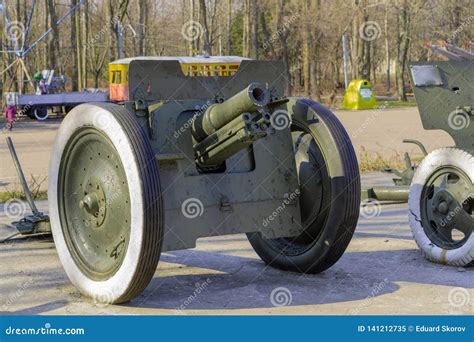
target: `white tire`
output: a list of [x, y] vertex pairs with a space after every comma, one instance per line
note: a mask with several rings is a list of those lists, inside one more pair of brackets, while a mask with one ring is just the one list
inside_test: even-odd
[[[154, 154], [146, 133], [140, 126], [132, 114], [122, 107], [114, 104], [84, 104], [74, 108], [64, 119], [58, 131], [52, 152], [49, 168], [49, 209], [52, 231], [59, 258], [71, 282], [84, 294], [101, 303], [119, 303], [127, 301], [141, 293], [155, 273], [160, 254], [163, 233], [162, 224], [162, 204], [157, 163], [154, 158]], [[60, 169], [63, 164], [67, 166], [65, 152], [70, 148], [68, 144], [81, 130], [91, 127], [107, 137], [108, 144], [117, 150], [127, 182], [123, 187], [128, 187], [130, 220], [127, 226], [128, 239], [127, 244], [120, 253], [121, 263], [111, 275], [98, 280], [88, 274], [80, 264], [70, 242], [71, 238], [66, 238], [67, 226], [67, 220], [60, 205], [64, 208], [70, 204], [61, 204], [64, 199], [58, 199], [64, 194], [58, 193], [66, 186], [61, 184]], [[115, 215], [117, 206], [107, 208], [109, 215]], [[71, 237], [77, 228], [73, 227]], [[105, 225], [104, 229], [109, 229], [110, 225]], [[79, 221], [80, 229], [84, 228]], [[79, 196], [83, 195], [78, 190]]]
[[427, 200], [422, 198], [425, 187], [434, 173], [444, 168], [453, 168], [462, 172], [471, 182], [470, 197], [471, 202], [474, 195], [474, 156], [465, 151], [455, 148], [442, 148], [432, 152], [425, 157], [415, 173], [410, 189], [409, 200], [409, 220], [411, 228], [415, 241], [426, 258], [434, 262], [444, 264], [456, 266], [465, 266], [470, 264], [474, 259], [474, 234], [471, 233], [463, 239], [462, 245], [451, 248], [444, 248], [435, 243], [434, 239], [429, 237], [424, 226], [422, 216], [422, 202]]

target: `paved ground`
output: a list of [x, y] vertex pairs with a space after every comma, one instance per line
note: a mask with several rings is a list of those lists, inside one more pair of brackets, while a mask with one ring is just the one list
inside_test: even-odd
[[[419, 155], [419, 150], [412, 145], [403, 144], [402, 140], [406, 138], [415, 138], [421, 140], [429, 150], [454, 144], [451, 137], [443, 131], [425, 131], [422, 127], [417, 108], [405, 108], [401, 109], [383, 109], [364, 111], [335, 111], [346, 128], [358, 153], [363, 149], [372, 153], [379, 153], [388, 159], [392, 156], [407, 151], [415, 155]], [[27, 120], [18, 121], [12, 133], [5, 131], [0, 136], [0, 191], [4, 188], [19, 188], [14, 168], [5, 141], [2, 136], [10, 135], [13, 140], [18, 154], [23, 166], [25, 175], [29, 180], [31, 173], [40, 179], [47, 176], [50, 148], [54, 140], [57, 129], [60, 123], [60, 119], [50, 119], [42, 122]], [[42, 188], [46, 189], [47, 185], [45, 181]]]
[[[195, 249], [163, 254], [153, 281], [142, 295], [128, 304], [116, 306], [97, 305], [80, 295], [69, 282], [60, 264], [51, 240], [40, 238], [14, 241], [0, 245], [0, 314], [317, 314], [472, 314], [474, 300], [473, 279], [473, 268], [467, 269], [432, 264], [422, 258], [411, 235], [407, 222], [407, 204], [390, 204], [381, 206], [374, 211], [363, 210], [355, 235], [346, 253], [335, 266], [318, 275], [301, 275], [268, 268], [260, 261], [243, 235], [200, 239]], [[363, 146], [381, 153], [402, 152], [404, 148], [399, 141], [406, 137], [417, 137], [425, 141], [430, 149], [451, 144], [451, 140], [442, 132], [423, 132], [415, 108], [374, 112], [337, 112], [352, 136], [358, 151]], [[27, 174], [46, 174], [49, 149], [59, 122], [52, 120], [40, 123], [20, 123], [12, 135]], [[0, 186], [13, 182], [15, 178], [4, 143], [0, 142], [1, 168], [0, 173]], [[370, 174], [363, 177], [365, 183], [390, 184], [390, 175]], [[0, 203], [0, 239], [13, 231], [5, 225], [10, 222]], [[272, 293], [279, 292], [287, 305], [278, 308], [271, 303]], [[47, 210], [47, 202], [39, 203], [40, 210]]]
[[[407, 222], [407, 204], [391, 204], [382, 206], [374, 211], [363, 210], [355, 235], [346, 253], [335, 266], [318, 275], [301, 275], [268, 268], [260, 261], [243, 235], [200, 239], [196, 249], [167, 253], [163, 255], [153, 280], [144, 293], [130, 303], [116, 306], [96, 305], [82, 296], [69, 282], [62, 268], [51, 240], [33, 239], [0, 244], [0, 314], [247, 314], [472, 314], [474, 296], [473, 281], [474, 269], [450, 267], [431, 263], [422, 258], [411, 235]], [[272, 291], [285, 291], [288, 305], [276, 308], [272, 303]], [[390, 180], [384, 175], [364, 175], [364, 182], [386, 184]], [[0, 222], [5, 223], [9, 222], [0, 205]], [[2, 226], [0, 235], [4, 236], [12, 231]], [[40, 209], [47, 210], [47, 202], [40, 202]]]

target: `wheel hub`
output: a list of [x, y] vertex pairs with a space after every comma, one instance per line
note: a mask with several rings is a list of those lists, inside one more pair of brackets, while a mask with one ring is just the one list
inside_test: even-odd
[[101, 185], [99, 181], [95, 180], [91, 180], [86, 182], [86, 186], [84, 190], [84, 195], [83, 199], [79, 201], [79, 207], [83, 210], [90, 215], [90, 222], [92, 226], [98, 227], [102, 225], [105, 219], [106, 215], [106, 200], [104, 192]]
[[440, 247], [446, 249], [450, 249], [457, 248], [466, 242], [470, 235], [474, 225], [474, 221], [470, 200], [472, 192], [472, 184], [467, 176], [460, 170], [450, 167], [443, 167], [433, 173], [424, 188], [421, 201], [421, 218], [423, 223], [423, 227], [430, 240]]

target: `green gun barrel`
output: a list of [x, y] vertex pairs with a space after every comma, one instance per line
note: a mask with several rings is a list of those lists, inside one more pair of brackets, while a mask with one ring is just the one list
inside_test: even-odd
[[194, 122], [192, 131], [194, 137], [197, 141], [201, 141], [221, 128], [242, 114], [248, 112], [253, 112], [269, 103], [270, 97], [269, 91], [261, 84], [254, 82], [244, 89], [224, 102], [212, 105], [207, 109], [203, 115], [198, 116]]

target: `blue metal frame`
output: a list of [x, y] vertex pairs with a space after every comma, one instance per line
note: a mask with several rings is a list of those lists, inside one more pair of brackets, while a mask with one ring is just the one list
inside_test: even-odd
[[[23, 57], [39, 43], [52, 31], [52, 26], [38, 38], [34, 43], [27, 47], [25, 46], [29, 31], [32, 18], [36, 4], [36, 0], [32, 0], [32, 7], [29, 15], [27, 21], [27, 23], [24, 34], [24, 38], [20, 50], [18, 47], [18, 42], [15, 37], [11, 29], [11, 25], [4, 5], [2, 0], [0, 0], [0, 10], [2, 11], [4, 19], [6, 23], [7, 29], [14, 44], [14, 50], [6, 51], [10, 53], [15, 53], [19, 57]], [[88, 0], [79, 0], [77, 4], [72, 8], [64, 15], [56, 21], [56, 25], [60, 25], [62, 21], [68, 17], [82, 4]]]

